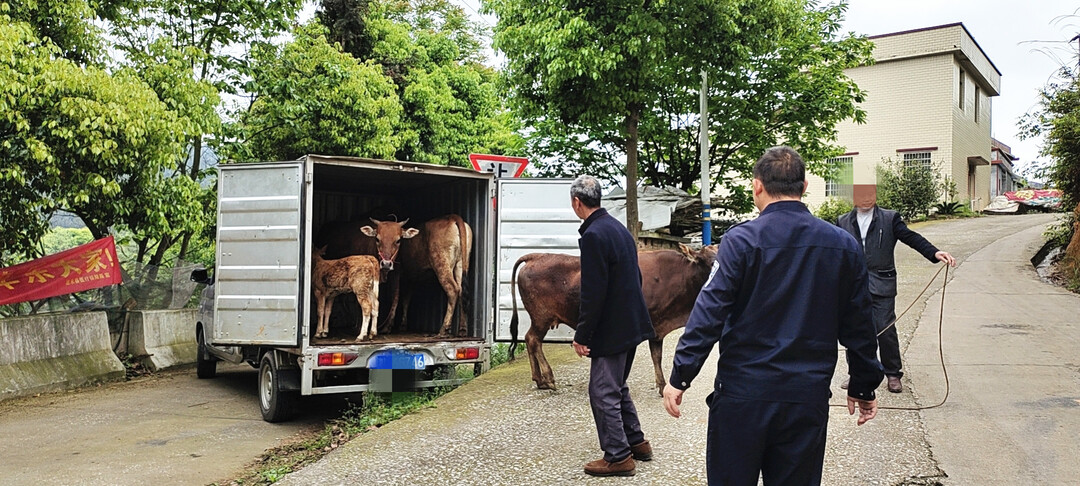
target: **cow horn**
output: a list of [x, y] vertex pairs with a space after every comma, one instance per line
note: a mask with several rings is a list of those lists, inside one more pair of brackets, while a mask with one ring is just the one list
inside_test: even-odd
[[379, 225], [383, 222], [380, 221], [375, 219], [376, 218], [370, 217], [369, 218], [374, 224]]
[[403, 227], [408, 222], [410, 218], [406, 218], [406, 219], [400, 222], [399, 224]]

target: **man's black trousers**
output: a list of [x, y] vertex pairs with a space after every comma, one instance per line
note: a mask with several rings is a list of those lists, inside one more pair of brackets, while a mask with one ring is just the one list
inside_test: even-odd
[[756, 486], [760, 472], [764, 486], [779, 485], [820, 485], [825, 449], [828, 415], [828, 400], [811, 404], [746, 400], [715, 393], [710, 396], [707, 454], [708, 485], [713, 486]]
[[639, 420], [626, 383], [634, 359], [635, 349], [626, 352], [608, 356], [591, 358], [589, 390], [590, 404], [596, 425], [601, 448], [604, 452], [604, 459], [610, 462], [621, 461], [631, 454], [630, 445], [635, 445], [644, 441]]
[[880, 358], [885, 375], [899, 377], [903, 375], [901, 357], [899, 346], [898, 336], [895, 325], [889, 327], [884, 333], [880, 331], [895, 320], [895, 297], [887, 297], [872, 295], [872, 316], [876, 332], [882, 333], [878, 337], [878, 343]]

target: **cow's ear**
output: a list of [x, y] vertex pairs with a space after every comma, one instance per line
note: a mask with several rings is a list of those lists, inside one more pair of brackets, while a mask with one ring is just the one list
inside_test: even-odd
[[377, 230], [373, 228], [370, 226], [364, 226], [360, 228], [361, 232], [367, 236], [372, 237], [377, 237]]
[[420, 230], [415, 228], [411, 228], [406, 230], [402, 232], [402, 238], [403, 238], [407, 239], [412, 238], [417, 235], [420, 231]]

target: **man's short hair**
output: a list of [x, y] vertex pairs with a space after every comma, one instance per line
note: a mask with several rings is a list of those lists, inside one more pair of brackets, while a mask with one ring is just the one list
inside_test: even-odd
[[769, 149], [761, 156], [754, 166], [753, 171], [753, 177], [763, 183], [765, 191], [771, 196], [801, 197], [805, 187], [805, 163], [799, 154], [789, 146], [777, 146]]
[[599, 182], [594, 177], [587, 175], [582, 175], [575, 179], [571, 186], [570, 191], [571, 197], [579, 199], [587, 208], [596, 208], [600, 207], [601, 201], [601, 188]]

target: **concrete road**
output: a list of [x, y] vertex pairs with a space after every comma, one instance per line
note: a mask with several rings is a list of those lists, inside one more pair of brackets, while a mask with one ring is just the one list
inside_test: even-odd
[[[1029, 259], [1041, 245], [1042, 226], [1037, 225], [996, 240], [967, 256], [946, 291], [943, 336], [950, 388], [948, 401], [944, 406], [922, 413], [928, 439], [940, 468], [949, 476], [945, 484], [1080, 484], [1080, 374], [1080, 296], [1041, 282], [1031, 271]], [[930, 298], [907, 352], [910, 374], [921, 403], [932, 404], [946, 392], [939, 366], [931, 365], [937, 358], [937, 322], [941, 297], [939, 292]]]
[[129, 382], [0, 402], [0, 484], [113, 485], [204, 485], [233, 475], [265, 451], [300, 431], [319, 426], [345, 403], [341, 397], [321, 397], [303, 402], [308, 410], [300, 420], [285, 424], [268, 424], [261, 419], [256, 396], [256, 371], [249, 366], [220, 363], [217, 379], [197, 380], [194, 369], [167, 372]]
[[[525, 359], [500, 368], [439, 399], [437, 407], [404, 418], [353, 440], [310, 467], [286, 477], [282, 484], [529, 484], [606, 483], [612, 481], [583, 475], [581, 465], [600, 456], [587, 398], [587, 360], [576, 358], [568, 345], [546, 345], [559, 390], [536, 391]], [[823, 482], [830, 485], [903, 484], [1040, 484], [1039, 478], [1069, 478], [1056, 473], [1034, 476], [1029, 473], [1077, 454], [1075, 424], [1067, 419], [1079, 375], [1074, 364], [1064, 365], [1027, 384], [1029, 393], [1007, 399], [1005, 391], [979, 378], [984, 369], [954, 370], [954, 395], [943, 408], [930, 411], [883, 410], [875, 420], [859, 428], [841, 407], [832, 409]], [[1079, 315], [1076, 298], [1033, 281], [1033, 269], [1016, 258], [1007, 264], [987, 263], [986, 273], [973, 270], [1002, 244], [1030, 257], [1043, 228], [1056, 218], [1051, 215], [1024, 215], [945, 221], [913, 227], [963, 262], [948, 287], [945, 348], [949, 362], [961, 366], [970, 358], [981, 364], [996, 356], [1037, 356], [1045, 362], [1074, 363], [1075, 341], [1064, 340], [1067, 329], [1039, 336], [1059, 343], [1012, 343], [1015, 349], [981, 348], [973, 350], [958, 343], [973, 332], [1008, 334], [1014, 330], [1006, 326], [964, 331], [968, 312], [985, 311], [1000, 316], [991, 323], [1033, 323], [1036, 318], [1020, 319], [1029, 309], [1050, 323]], [[655, 393], [647, 346], [640, 346], [629, 382], [646, 434], [655, 448], [655, 461], [639, 463], [637, 477], [615, 480], [627, 484], [703, 484], [707, 387], [692, 387], [684, 397], [684, 417], [676, 421], [665, 414]], [[880, 388], [881, 404], [896, 407], [915, 407], [938, 402], [941, 377], [936, 344], [923, 338], [936, 337], [937, 317], [925, 304], [940, 295], [940, 286], [915, 297], [938, 268], [904, 246], [897, 249], [899, 280], [898, 311], [914, 301], [914, 308], [898, 324], [903, 350], [911, 343], [903, 394], [891, 394]], [[1056, 297], [1052, 307], [1005, 305], [1017, 282]], [[1037, 444], [1025, 442], [1041, 433], [1054, 441], [1040, 445], [1056, 452], [1039, 460], [1031, 458]], [[839, 359], [833, 402], [841, 405], [844, 362]], [[1033, 447], [1022, 452], [1002, 450], [1011, 436]], [[707, 363], [694, 383], [712, 383], [715, 362]], [[678, 333], [666, 339], [664, 367], [668, 369]], [[994, 375], [1022, 379], [1013, 367], [997, 365]], [[980, 400], [1002, 400], [1011, 406], [1007, 415]], [[955, 432], [957, 428], [986, 430], [983, 436]], [[1011, 459], [992, 467], [999, 456]], [[971, 295], [982, 292], [980, 302]], [[1042, 300], [1042, 294], [1026, 297]], [[970, 408], [983, 408], [977, 415]]]

